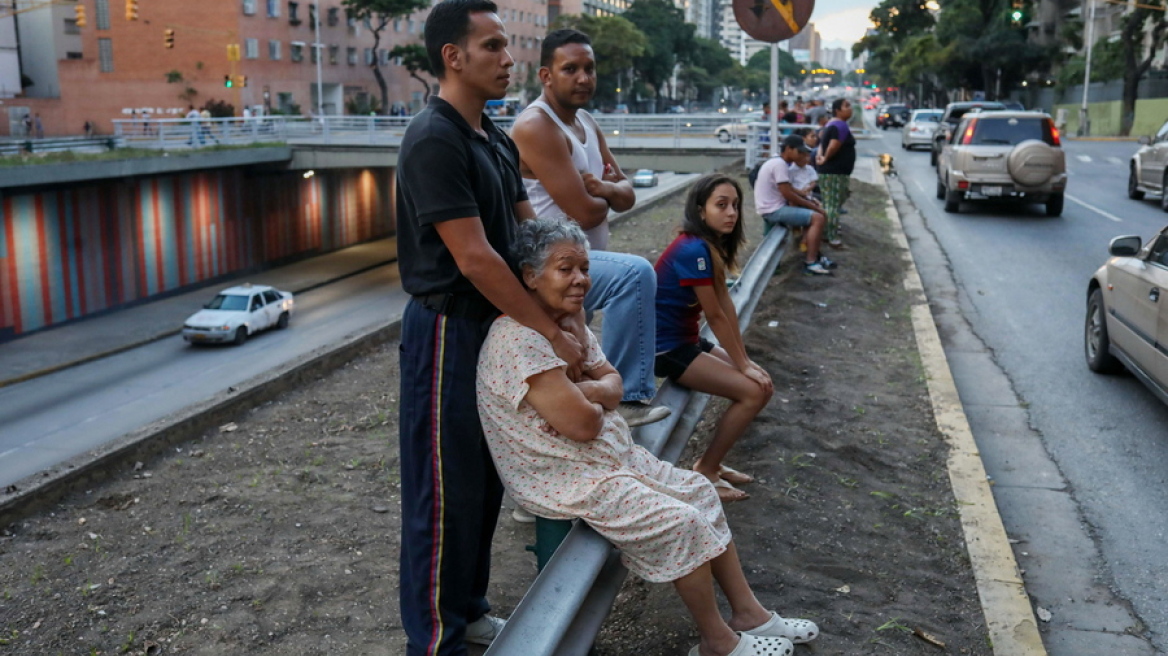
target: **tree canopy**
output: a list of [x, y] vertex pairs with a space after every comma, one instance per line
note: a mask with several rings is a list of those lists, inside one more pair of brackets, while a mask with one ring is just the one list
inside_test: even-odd
[[680, 63], [689, 63], [694, 49], [694, 25], [685, 22], [683, 12], [670, 0], [634, 0], [623, 16], [631, 22], [647, 37], [647, 47], [641, 55], [635, 58], [635, 68], [638, 74], [653, 90], [660, 110], [664, 90], [672, 76], [675, 66]]
[[381, 109], [384, 113], [389, 108], [388, 85], [382, 72], [380, 57], [376, 55], [380, 50], [382, 33], [394, 19], [403, 18], [430, 5], [429, 0], [341, 0], [348, 16], [366, 24], [372, 33], [374, 57], [371, 68], [381, 92]]

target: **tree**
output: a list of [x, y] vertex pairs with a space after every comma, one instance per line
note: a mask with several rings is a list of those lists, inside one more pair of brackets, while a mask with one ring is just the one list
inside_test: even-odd
[[669, 0], [635, 0], [623, 15], [647, 36], [648, 42], [645, 52], [635, 59], [635, 69], [642, 79], [653, 87], [658, 112], [662, 109], [662, 91], [671, 77], [677, 64], [688, 62], [693, 49], [695, 25], [685, 23], [684, 13]]
[[[411, 78], [416, 80], [423, 85], [424, 89], [423, 103], [428, 103], [431, 90], [431, 85], [418, 74], [424, 72], [434, 77], [434, 73], [427, 52], [422, 44], [401, 44], [393, 48], [389, 54], [390, 58], [401, 58], [401, 63], [407, 70]], [[383, 92], [383, 104], [385, 95]]]
[[403, 18], [430, 5], [429, 0], [343, 0], [342, 3], [349, 17], [365, 23], [373, 34], [373, 49], [374, 55], [371, 67], [380, 89], [382, 112], [387, 111], [389, 106], [388, 86], [380, 67], [380, 59], [377, 55], [381, 42], [382, 33], [393, 20]]
[[[1145, 4], [1139, 4], [1122, 19], [1122, 35], [1119, 41], [1122, 45], [1123, 61], [1123, 100], [1121, 124], [1121, 136], [1128, 136], [1131, 132], [1140, 78], [1148, 71], [1155, 56], [1162, 48], [1168, 35], [1168, 20], [1166, 20], [1164, 0], [1144, 0]], [[1156, 9], [1150, 6], [1161, 7]]]
[[591, 39], [597, 65], [597, 89], [595, 98], [597, 102], [615, 102], [616, 89], [631, 84], [632, 78], [630, 71], [639, 56], [643, 55], [648, 46], [648, 38], [632, 22], [621, 16], [598, 16], [561, 14], [553, 24], [551, 29], [572, 28], [588, 34]]
[[734, 60], [728, 51], [716, 41], [695, 36], [693, 51], [690, 58], [690, 63], [682, 68], [679, 75], [689, 89], [695, 90], [698, 101], [709, 100], [713, 91], [720, 87], [731, 85], [734, 73]]

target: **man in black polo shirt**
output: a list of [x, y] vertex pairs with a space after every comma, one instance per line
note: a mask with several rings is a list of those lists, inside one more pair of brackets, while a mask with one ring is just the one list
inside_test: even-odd
[[425, 26], [425, 46], [440, 83], [440, 91], [410, 123], [401, 146], [398, 168], [398, 249], [403, 288], [413, 296], [402, 318], [400, 431], [402, 510], [400, 591], [402, 621], [408, 637], [408, 656], [466, 654], [465, 642], [490, 644], [504, 622], [489, 615], [486, 597], [491, 542], [503, 492], [484, 439], [477, 410], [475, 379], [478, 354], [491, 323], [502, 312], [547, 337], [570, 370], [579, 370], [584, 352], [578, 340], [553, 322], [529, 297], [516, 275], [509, 254], [517, 220], [534, 216], [518, 170], [518, 154], [512, 141], [483, 114], [486, 100], [504, 98], [514, 62], [507, 50], [508, 36], [491, 0], [446, 0], [433, 7]]

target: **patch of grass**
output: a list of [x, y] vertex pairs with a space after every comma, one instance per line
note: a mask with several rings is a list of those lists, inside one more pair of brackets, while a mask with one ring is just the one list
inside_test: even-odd
[[897, 631], [907, 633], [913, 633], [912, 629], [903, 623], [899, 622], [898, 618], [893, 618], [875, 629], [877, 632], [890, 631]]
[[99, 153], [82, 153], [70, 151], [2, 156], [0, 160], [0, 167], [7, 167], [84, 162], [94, 162], [133, 159], [161, 158], [165, 152], [167, 157], [186, 157], [209, 152], [275, 147], [287, 145], [283, 142], [264, 142], [242, 145], [219, 145], [192, 150], [174, 151], [160, 151], [155, 149], [133, 148], [121, 148]]

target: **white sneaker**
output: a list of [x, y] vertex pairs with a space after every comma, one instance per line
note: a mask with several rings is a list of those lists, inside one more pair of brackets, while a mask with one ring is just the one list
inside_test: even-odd
[[656, 422], [664, 419], [671, 415], [671, 410], [664, 406], [653, 406], [639, 401], [623, 402], [619, 404], [617, 412], [623, 417], [630, 428]]
[[503, 629], [507, 621], [487, 614], [467, 626], [465, 640], [466, 642], [485, 646], [490, 645]]
[[536, 516], [521, 507], [517, 506], [516, 507], [511, 514], [513, 520], [520, 523], [528, 524], [536, 522]]

